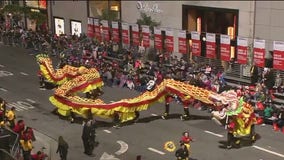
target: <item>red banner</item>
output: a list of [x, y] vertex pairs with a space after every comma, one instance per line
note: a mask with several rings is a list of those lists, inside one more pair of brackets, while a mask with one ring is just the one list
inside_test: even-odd
[[154, 27], [154, 38], [155, 48], [159, 50], [163, 49], [162, 48], [162, 42], [161, 29], [159, 28]]
[[274, 41], [273, 44], [274, 51], [273, 54], [273, 68], [276, 69], [280, 70], [284, 70], [284, 42], [278, 41]]
[[122, 23], [122, 42], [125, 44], [129, 44], [129, 27], [128, 23]]
[[173, 30], [169, 29], [166, 29], [166, 33], [165, 46], [167, 51], [169, 52], [173, 52], [174, 50], [174, 43]]
[[139, 28], [138, 24], [132, 24], [132, 35], [133, 45], [138, 46], [139, 46], [140, 42], [139, 29]]
[[220, 42], [221, 40], [220, 50], [221, 60], [228, 61], [230, 61], [231, 57], [231, 51], [230, 40], [230, 36], [228, 35], [221, 35]]
[[237, 40], [237, 62], [240, 64], [247, 64], [247, 60], [248, 44], [248, 39], [246, 38], [238, 37]]
[[102, 20], [101, 23], [102, 23], [102, 27], [103, 37], [104, 41], [110, 41], [109, 28], [108, 21], [106, 20]]
[[87, 33], [88, 37], [93, 38], [94, 36], [94, 27], [93, 18], [89, 18], [88, 16], [88, 20]]
[[254, 57], [254, 62], [256, 66], [260, 67], [264, 67], [265, 65], [265, 40], [254, 39], [254, 51], [253, 49]]
[[198, 32], [194, 31], [192, 31], [191, 34], [191, 38], [192, 42], [191, 45], [191, 49], [192, 55], [196, 56], [200, 56], [201, 54], [201, 47], [200, 34]]
[[95, 38], [100, 41], [102, 40], [101, 34], [101, 30], [99, 22], [99, 19], [93, 19], [94, 21], [94, 26], [95, 34]]
[[118, 22], [112, 21], [112, 40], [115, 42], [119, 43], [120, 39], [119, 35], [119, 31]]
[[141, 26], [142, 30], [142, 46], [146, 47], [150, 47], [150, 31], [149, 26], [143, 25]]
[[216, 43], [215, 34], [211, 33], [206, 33], [206, 57], [209, 58], [216, 58], [216, 50], [215, 46], [216, 48]]
[[186, 39], [187, 41], [186, 36], [186, 32], [185, 30], [181, 30], [180, 32], [179, 30], [178, 41], [179, 53], [186, 54], [187, 54], [187, 46]]

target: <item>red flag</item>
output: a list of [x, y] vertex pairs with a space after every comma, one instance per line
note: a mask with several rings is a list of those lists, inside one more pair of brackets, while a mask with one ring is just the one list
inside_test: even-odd
[[220, 38], [221, 44], [220, 48], [221, 60], [227, 61], [230, 61], [231, 57], [231, 51], [230, 40], [230, 36], [228, 35], [221, 35], [221, 40]]
[[142, 46], [146, 47], [150, 47], [150, 31], [149, 26], [144, 25], [140, 26], [142, 27], [142, 42], [143, 42]]
[[186, 31], [185, 30], [181, 30], [180, 32], [179, 30], [178, 43], [179, 49], [179, 53], [186, 54], [187, 52], [187, 46], [186, 39], [187, 41], [186, 36]]
[[101, 36], [101, 30], [99, 22], [99, 19], [92, 19], [94, 20], [94, 24], [95, 36], [100, 42], [101, 40], [102, 37]]
[[109, 29], [108, 21], [107, 20], [103, 20], [101, 21], [102, 25], [102, 28], [103, 38], [105, 41], [109, 41], [110, 40]]
[[216, 45], [216, 41], [215, 34], [211, 33], [206, 33], [206, 57], [209, 58], [216, 58], [216, 47], [215, 49]]
[[94, 36], [94, 27], [93, 18], [88, 17], [88, 27], [87, 25], [88, 29], [87, 27], [87, 33], [88, 37], [89, 37], [93, 38]]
[[260, 67], [264, 67], [265, 65], [265, 40], [254, 39], [254, 51], [253, 49], [254, 57], [254, 61], [256, 66]]
[[165, 41], [166, 49], [168, 52], [173, 52], [174, 50], [174, 43], [173, 30], [171, 29], [166, 29], [166, 37]]
[[139, 28], [138, 24], [132, 24], [132, 33], [133, 45], [138, 46], [139, 46], [140, 42], [139, 32]]
[[284, 70], [284, 42], [278, 41], [274, 41], [273, 44], [274, 51], [273, 54], [273, 68], [276, 69], [280, 70]]
[[191, 49], [192, 55], [199, 56], [201, 55], [201, 47], [200, 36], [199, 32], [193, 31], [191, 33], [191, 41], [192, 39]]
[[248, 44], [248, 40], [247, 38], [237, 37], [237, 60], [239, 64], [247, 64], [247, 60]]
[[112, 21], [112, 40], [115, 42], [119, 43], [120, 39], [119, 35], [119, 31], [118, 22]]
[[162, 42], [161, 29], [159, 28], [154, 27], [154, 38], [155, 48], [159, 50], [163, 49], [162, 48]]
[[129, 44], [129, 27], [128, 23], [122, 23], [122, 42], [125, 44]]

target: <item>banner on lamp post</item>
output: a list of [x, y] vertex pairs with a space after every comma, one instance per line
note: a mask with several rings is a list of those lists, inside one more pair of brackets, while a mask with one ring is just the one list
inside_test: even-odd
[[265, 40], [254, 39], [254, 47], [253, 51], [254, 55], [254, 62], [256, 66], [260, 67], [264, 67], [265, 65]]
[[109, 41], [110, 40], [109, 29], [108, 21], [107, 20], [103, 20], [101, 21], [102, 25], [102, 28], [103, 38], [105, 41]]
[[122, 23], [122, 42], [125, 44], [129, 44], [129, 24], [127, 23]]
[[94, 23], [93, 18], [88, 17], [88, 18], [87, 33], [88, 37], [93, 38], [94, 36]]
[[280, 41], [274, 41], [273, 44], [273, 68], [276, 69], [280, 70], [284, 70], [284, 42]]
[[201, 54], [201, 44], [200, 37], [200, 33], [195, 31], [192, 31], [191, 34], [191, 49], [192, 55], [196, 56], [200, 56]]
[[226, 61], [230, 61], [231, 57], [231, 51], [230, 40], [230, 36], [228, 35], [224, 35], [222, 34], [220, 38], [220, 50], [221, 60]]
[[163, 49], [162, 48], [162, 42], [161, 29], [156, 27], [154, 27], [154, 38], [155, 48], [159, 50]]
[[102, 40], [101, 33], [101, 29], [99, 21], [99, 19], [93, 19], [94, 25], [95, 34], [95, 38], [100, 41]]
[[209, 58], [216, 58], [216, 35], [213, 33], [206, 33], [206, 57]]
[[186, 39], [187, 41], [186, 36], [186, 31], [184, 30], [180, 30], [178, 36], [178, 41], [179, 53], [186, 54], [187, 52], [187, 46]]
[[150, 47], [150, 30], [149, 26], [145, 25], [141, 25], [142, 31], [142, 46], [148, 48], [146, 47]]
[[138, 46], [139, 46], [140, 42], [139, 25], [137, 24], [132, 24], [132, 35], [133, 45]]
[[112, 40], [115, 42], [119, 43], [120, 39], [119, 34], [119, 29], [118, 22], [114, 21], [112, 21]]
[[248, 44], [248, 38], [237, 37], [237, 62], [240, 64], [247, 64], [247, 60]]
[[174, 50], [174, 43], [173, 30], [171, 29], [166, 29], [165, 34], [166, 32], [166, 37], [165, 41], [166, 49], [168, 52], [173, 52]]

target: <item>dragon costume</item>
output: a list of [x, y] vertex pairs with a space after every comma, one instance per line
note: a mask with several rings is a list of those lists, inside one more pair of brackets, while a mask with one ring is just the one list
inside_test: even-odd
[[237, 123], [234, 135], [239, 136], [247, 135], [250, 131], [250, 127], [255, 121], [254, 111], [251, 105], [243, 101], [242, 97], [237, 97], [236, 91], [227, 91], [220, 94], [192, 85], [170, 79], [166, 79], [161, 83], [152, 91], [147, 91], [134, 98], [126, 99], [106, 104], [102, 99], [90, 99], [81, 97], [76, 93], [81, 92], [87, 92], [98, 87], [102, 87], [103, 83], [97, 70], [93, 68], [89, 69], [82, 67], [74, 67], [66, 65], [61, 69], [54, 70], [51, 59], [49, 57], [42, 55], [37, 55], [37, 61], [40, 65], [40, 69], [46, 79], [50, 82], [58, 85], [58, 87], [55, 91], [53, 96], [50, 97], [50, 102], [58, 109], [58, 113], [64, 116], [68, 116], [72, 112], [80, 115], [83, 117], [87, 117], [90, 112], [95, 116], [106, 118], [112, 118], [115, 113], [120, 113], [120, 119], [122, 122], [131, 120], [135, 118], [135, 112], [146, 110], [155, 102], [161, 102], [165, 100], [165, 96], [169, 94], [177, 94], [183, 102], [191, 98], [193, 98], [211, 106], [215, 106], [217, 103], [221, 103], [223, 107], [220, 111], [215, 111], [211, 113], [219, 119], [223, 119], [227, 116], [236, 116], [235, 120]]

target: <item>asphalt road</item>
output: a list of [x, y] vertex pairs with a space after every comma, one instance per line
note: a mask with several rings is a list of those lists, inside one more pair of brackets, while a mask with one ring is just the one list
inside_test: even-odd
[[[149, 110], [141, 112], [140, 120], [135, 124], [130, 124], [118, 129], [112, 128], [111, 119], [98, 119], [97, 139], [99, 143], [98, 147], [94, 149], [95, 157], [89, 157], [83, 154], [83, 145], [81, 139], [82, 126], [79, 122], [72, 124], [52, 113], [54, 109], [48, 99], [52, 94], [53, 90], [40, 90], [37, 75], [38, 67], [33, 54], [29, 51], [18, 48], [14, 48], [0, 45], [0, 96], [7, 100], [10, 106], [16, 106], [18, 119], [23, 118], [28, 126], [30, 126], [54, 139], [61, 135], [66, 139], [70, 146], [68, 157], [69, 160], [103, 160], [103, 157], [109, 157], [108, 160], [135, 160], [137, 155], [141, 155], [143, 160], [175, 160], [174, 153], [164, 150], [163, 146], [165, 142], [172, 141], [177, 145], [183, 131], [189, 131], [191, 136], [195, 139], [191, 146], [191, 158], [201, 160], [238, 160], [242, 159], [257, 160], [283, 160], [284, 156], [284, 134], [272, 131], [272, 126], [257, 126], [256, 131], [260, 135], [260, 139], [252, 146], [243, 147], [239, 149], [233, 149], [229, 150], [221, 148], [222, 142], [226, 140], [226, 132], [224, 128], [217, 125], [210, 119], [210, 115], [205, 111], [199, 111], [191, 108], [192, 119], [188, 121], [180, 121], [179, 116], [183, 111], [182, 106], [175, 103], [171, 103], [171, 119], [163, 120], [158, 116], [164, 112], [164, 104], [154, 104]], [[105, 94], [101, 97], [107, 102], [115, 101], [124, 98], [133, 97], [139, 93], [125, 89], [103, 87]]]

